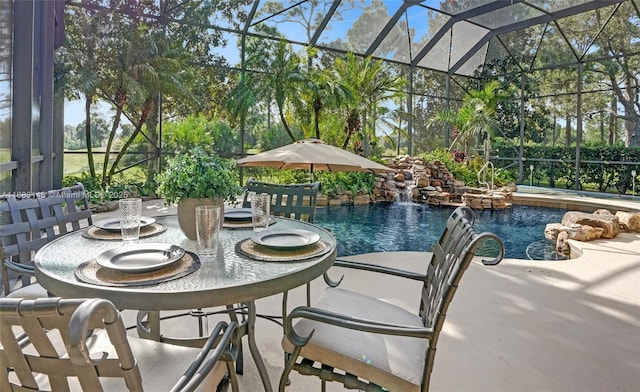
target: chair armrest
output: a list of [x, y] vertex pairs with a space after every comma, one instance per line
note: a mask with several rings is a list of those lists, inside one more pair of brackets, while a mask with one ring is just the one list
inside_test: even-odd
[[21, 263], [17, 263], [10, 260], [4, 260], [4, 265], [9, 269], [16, 272], [23, 274], [35, 275], [35, 270], [33, 266], [34, 265], [25, 264]]
[[293, 325], [293, 319], [302, 318], [343, 328], [373, 333], [391, 335], [413, 337], [427, 339], [432, 337], [434, 333], [433, 328], [411, 326], [377, 321], [358, 318], [348, 315], [311, 307], [301, 306], [290, 312], [285, 321], [285, 336], [296, 346], [303, 346], [310, 340], [314, 333], [315, 329], [306, 337], [302, 337], [295, 332]]
[[359, 262], [337, 258], [333, 265], [334, 266], [362, 270], [390, 275], [420, 281], [424, 281], [426, 275], [410, 271], [368, 263]]
[[[136, 379], [135, 386], [141, 382], [136, 360], [127, 341], [125, 328], [119, 312], [109, 300], [95, 298], [86, 301], [79, 305], [71, 317], [67, 333], [67, 348], [71, 362], [78, 367], [94, 366], [106, 357], [106, 353], [102, 353], [102, 358], [91, 357], [87, 344], [87, 339], [91, 334], [92, 328], [104, 328], [116, 351], [125, 380]], [[192, 391], [196, 389], [222, 357], [229, 352], [228, 348], [235, 337], [237, 323], [220, 321], [216, 326], [199, 353], [189, 367], [171, 389], [171, 391]], [[234, 360], [236, 355], [232, 353], [230, 357], [224, 358], [225, 361], [230, 362]]]
[[223, 359], [228, 362], [233, 362], [235, 359], [235, 352], [231, 353], [228, 349], [230, 347], [237, 329], [237, 324], [235, 321], [228, 323], [220, 320], [216, 325], [199, 354], [194, 361], [181, 378], [171, 389], [171, 391], [191, 391], [195, 390], [207, 375], [223, 357], [223, 355], [230, 353], [230, 357]]

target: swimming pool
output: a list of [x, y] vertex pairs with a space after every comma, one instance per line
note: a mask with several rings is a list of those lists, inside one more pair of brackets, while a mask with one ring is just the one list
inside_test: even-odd
[[[443, 230], [443, 226], [453, 209], [437, 207], [413, 203], [378, 203], [365, 205], [320, 207], [316, 210], [315, 223], [333, 233], [339, 242], [339, 255], [349, 255], [374, 252], [393, 251], [430, 251], [432, 246], [439, 238]], [[491, 211], [490, 210], [476, 211], [476, 230], [493, 232], [503, 241], [507, 258], [542, 260], [555, 260], [563, 258], [554, 253], [554, 244], [544, 238], [544, 230], [547, 223], [560, 222], [566, 210], [515, 205], [511, 209]]]

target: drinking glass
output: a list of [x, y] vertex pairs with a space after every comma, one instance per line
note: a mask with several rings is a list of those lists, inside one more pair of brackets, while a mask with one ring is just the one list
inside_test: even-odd
[[254, 232], [258, 232], [266, 229], [269, 227], [270, 213], [270, 208], [271, 202], [270, 195], [266, 193], [261, 193], [252, 195], [251, 202], [251, 211], [253, 228]]
[[137, 243], [139, 238], [142, 206], [142, 200], [139, 198], [128, 198], [119, 200], [119, 206], [121, 214], [120, 219], [122, 240], [124, 245], [133, 244]]
[[222, 219], [222, 214], [220, 206], [212, 205], [207, 205], [203, 206], [197, 206], [195, 209], [197, 242], [200, 256], [209, 258], [214, 256], [216, 254], [220, 229], [220, 223]]

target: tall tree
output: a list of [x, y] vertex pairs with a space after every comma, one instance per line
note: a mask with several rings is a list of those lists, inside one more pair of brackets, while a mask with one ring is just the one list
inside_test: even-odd
[[454, 144], [459, 140], [464, 144], [465, 157], [469, 157], [470, 144], [477, 135], [488, 143], [492, 135], [494, 135], [499, 128], [496, 109], [499, 102], [503, 99], [499, 92], [500, 85], [498, 81], [492, 81], [480, 90], [472, 90], [464, 97], [462, 106], [457, 110], [445, 110], [435, 114], [429, 121], [430, 125], [443, 123], [452, 125], [458, 134]]
[[[235, 10], [242, 9], [237, 2], [231, 3], [220, 0], [203, 2], [196, 6], [192, 2], [142, 0], [131, 2], [127, 0], [112, 0], [107, 9], [98, 2], [72, 3], [66, 16], [69, 29], [78, 33], [70, 35], [66, 50], [79, 58], [88, 57], [87, 48], [81, 42], [95, 40], [99, 52], [93, 56], [100, 61], [92, 71], [98, 79], [94, 95], [110, 103], [114, 112], [102, 173], [102, 182], [105, 186], [109, 184], [127, 149], [141, 133], [148, 142], [155, 142], [157, 136], [155, 132], [159, 94], [163, 94], [164, 111], [200, 112], [211, 95], [207, 87], [217, 83], [211, 83], [212, 68], [220, 58], [212, 54], [211, 47], [223, 44], [221, 32], [207, 29], [209, 19], [212, 15], [227, 18], [233, 26], [243, 17]], [[111, 163], [110, 154], [124, 115], [133, 124], [134, 130]], [[73, 28], [75, 22], [82, 26], [89, 25], [98, 27], [89, 29]], [[74, 71], [79, 74], [83, 65], [77, 61]], [[208, 83], [194, 83], [199, 79], [207, 79]], [[240, 6], [250, 0], [241, 0]], [[92, 103], [86, 105], [89, 112]]]
[[349, 100], [353, 99], [353, 93], [350, 87], [344, 80], [335, 77], [332, 71], [325, 71], [315, 68], [309, 68], [305, 74], [305, 80], [300, 84], [298, 89], [300, 101], [298, 101], [298, 112], [306, 112], [306, 108], [311, 108], [312, 120], [314, 134], [316, 139], [321, 139], [320, 125], [321, 121], [321, 115], [327, 108], [340, 106]]
[[[640, 27], [637, 22], [638, 15], [631, 2], [624, 2], [613, 16], [598, 38], [597, 44], [599, 44], [598, 53], [609, 56], [609, 60], [604, 60], [594, 64], [594, 70], [603, 74], [607, 80], [607, 84], [612, 88], [619, 103], [623, 108], [624, 112], [623, 116], [626, 133], [625, 146], [640, 146], [640, 72], [640, 60], [636, 54], [640, 49], [640, 42], [638, 38], [640, 34]], [[602, 10], [595, 13], [599, 26], [603, 26], [607, 15]]]
[[[392, 72], [382, 60], [375, 60], [370, 57], [363, 59], [356, 56], [352, 53], [348, 53], [344, 58], [339, 58], [335, 60], [333, 71], [350, 89], [353, 93], [353, 99], [346, 101], [342, 107], [345, 120], [344, 130], [345, 134], [342, 148], [347, 148], [352, 136], [362, 130], [361, 126], [366, 116], [375, 122], [376, 108], [381, 102], [401, 98], [406, 95], [403, 90], [406, 81], [402, 76]], [[376, 132], [369, 132], [370, 136], [374, 136]]]
[[87, 12], [79, 12], [65, 15], [66, 21], [65, 44], [58, 54], [56, 67], [59, 76], [65, 80], [62, 86], [65, 91], [65, 97], [72, 100], [84, 98], [85, 119], [84, 124], [84, 137], [90, 176], [96, 178], [96, 168], [93, 153], [93, 145], [91, 132], [92, 124], [91, 110], [97, 99], [99, 85], [102, 81], [100, 77], [105, 67], [101, 60], [105, 58], [104, 48], [109, 36], [109, 29], [94, 16], [98, 12], [87, 10]]

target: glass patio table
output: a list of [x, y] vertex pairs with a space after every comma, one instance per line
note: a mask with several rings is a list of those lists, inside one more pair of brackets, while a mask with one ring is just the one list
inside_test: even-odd
[[[317, 233], [326, 250], [320, 255], [293, 261], [264, 261], [242, 256], [236, 250], [236, 244], [252, 236], [253, 229], [223, 229], [220, 233], [218, 252], [214, 260], [202, 259], [199, 268], [186, 276], [151, 285], [117, 287], [88, 283], [76, 277], [76, 271], [80, 265], [94, 259], [103, 252], [121, 246], [121, 242], [87, 238], [79, 231], [60, 237], [41, 248], [35, 256], [35, 271], [38, 282], [54, 296], [77, 298], [105, 298], [111, 300], [120, 310], [129, 309], [149, 312], [150, 338], [161, 340], [159, 328], [159, 310], [183, 310], [242, 304], [247, 307], [247, 318], [243, 331], [248, 337], [249, 348], [267, 391], [272, 389], [264, 364], [255, 343], [254, 329], [256, 313], [254, 300], [287, 291], [305, 284], [326, 272], [336, 259], [336, 240], [329, 232], [315, 225], [301, 221], [275, 217], [276, 223], [270, 228], [285, 229], [302, 229]], [[176, 215], [156, 219], [157, 224], [166, 225], [166, 231], [154, 236], [141, 238], [139, 243], [164, 243], [177, 245], [197, 255], [197, 243], [187, 239], [179, 228]]]

